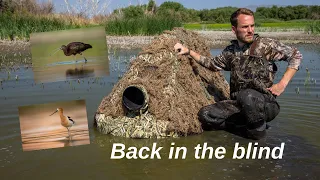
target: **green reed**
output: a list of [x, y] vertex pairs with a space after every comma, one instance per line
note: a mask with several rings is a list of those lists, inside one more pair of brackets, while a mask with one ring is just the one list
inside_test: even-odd
[[77, 26], [69, 24], [68, 25], [65, 21], [55, 18], [53, 18], [42, 16], [25, 15], [7, 14], [3, 13], [0, 17], [0, 38], [3, 39], [11, 39], [9, 40], [18, 39], [29, 39], [31, 33], [40, 32], [44, 32], [58, 30], [63, 30], [68, 29], [77, 28]]
[[313, 34], [320, 34], [320, 21], [314, 21], [307, 27], [307, 31]]
[[151, 16], [146, 16], [144, 17], [132, 19], [122, 18], [117, 18], [110, 20], [106, 22], [106, 33], [110, 35], [155, 35], [160, 34], [165, 30], [171, 30], [175, 27], [180, 27], [182, 26], [181, 22], [175, 19], [176, 18], [169, 17], [163, 18], [165, 17]]

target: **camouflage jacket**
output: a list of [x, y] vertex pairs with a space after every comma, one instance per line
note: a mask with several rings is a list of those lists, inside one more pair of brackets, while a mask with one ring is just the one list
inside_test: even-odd
[[259, 37], [259, 35], [255, 34], [254, 41], [249, 44], [245, 44], [241, 49], [238, 45], [237, 39], [230, 42], [233, 43], [225, 48], [220, 55], [211, 58], [203, 56], [200, 56], [200, 64], [214, 71], [219, 70], [231, 71], [230, 76], [230, 93], [231, 99], [235, 99], [238, 92], [243, 89], [251, 88], [266, 94], [272, 94], [265, 88], [272, 87], [277, 67], [274, 62], [277, 61], [288, 61], [288, 67], [298, 70], [301, 62], [302, 56], [297, 49], [283, 44], [276, 40]]

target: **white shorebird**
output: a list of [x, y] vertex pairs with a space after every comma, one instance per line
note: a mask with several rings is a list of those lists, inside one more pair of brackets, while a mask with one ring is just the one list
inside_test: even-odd
[[70, 118], [72, 117], [66, 116], [63, 114], [63, 109], [61, 108], [56, 108], [58, 109], [49, 116], [53, 116], [52, 115], [59, 111], [60, 118], [61, 122], [61, 125], [67, 128], [69, 137], [70, 139], [70, 129], [75, 123], [75, 121]]

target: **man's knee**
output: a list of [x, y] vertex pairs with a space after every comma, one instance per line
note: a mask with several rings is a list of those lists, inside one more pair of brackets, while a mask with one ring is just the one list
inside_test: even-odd
[[266, 120], [268, 122], [272, 121], [280, 112], [280, 107], [277, 102], [272, 102], [274, 103], [268, 103], [265, 108]]
[[216, 128], [221, 125], [224, 121], [224, 119], [218, 116], [219, 112], [218, 114], [219, 109], [215, 108], [215, 106], [211, 105], [207, 106], [202, 107], [198, 113], [198, 115], [199, 119], [202, 124], [203, 127], [211, 126], [215, 128]]
[[208, 119], [214, 119], [216, 118], [218, 113], [216, 112], [217, 110], [213, 105], [210, 105], [202, 107], [198, 113], [198, 116], [201, 122], [206, 122], [211, 120]]
[[260, 93], [259, 92], [252, 89], [247, 89], [240, 91], [240, 92], [237, 97], [237, 101], [239, 105], [241, 108], [241, 112], [247, 119], [249, 124], [257, 121], [265, 120], [264, 112], [265, 110], [265, 105], [264, 96]]
[[259, 92], [255, 90], [251, 89], [246, 89], [241, 91], [240, 91], [237, 97], [237, 102], [243, 107], [253, 107], [262, 106], [259, 108], [263, 108], [263, 103], [264, 99], [263, 95]]

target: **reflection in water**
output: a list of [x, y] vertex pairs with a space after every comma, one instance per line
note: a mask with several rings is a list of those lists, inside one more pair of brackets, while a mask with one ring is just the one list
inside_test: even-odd
[[72, 79], [74, 80], [93, 77], [101, 77], [109, 75], [109, 64], [108, 59], [105, 55], [100, 57], [90, 57], [87, 62], [83, 60], [78, 59], [73, 61], [65, 61], [52, 63], [45, 66], [33, 67], [34, 77], [35, 82], [38, 83], [55, 82], [60, 81], [64, 81]]
[[71, 146], [75, 146], [79, 145], [90, 144], [89, 137], [89, 132], [87, 128], [83, 128], [81, 129], [73, 130], [69, 133], [71, 133], [71, 138], [69, 138], [68, 134], [63, 130], [58, 130], [41, 133], [31, 133], [23, 135], [22, 136], [22, 146], [24, 151], [38, 150], [42, 149], [55, 148]]
[[94, 77], [95, 73], [94, 75], [94, 70], [93, 68], [89, 68], [81, 67], [80, 69], [76, 68], [72, 69], [67, 69], [66, 72], [66, 77], [69, 78], [73, 78], [71, 79], [78, 78], [83, 78], [90, 77]]

